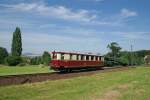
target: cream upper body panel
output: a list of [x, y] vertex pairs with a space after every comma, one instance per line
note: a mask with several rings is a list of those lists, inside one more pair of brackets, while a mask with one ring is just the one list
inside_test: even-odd
[[64, 54], [64, 60], [70, 60], [70, 55], [68, 54]]
[[61, 60], [61, 54], [57, 54], [57, 60]]
[[56, 54], [57, 58], [55, 59], [60, 60], [77, 60], [81, 61], [79, 60], [84, 61], [104, 61], [104, 57], [100, 56], [93, 55], [89, 55], [77, 54], [71, 54], [65, 53], [67, 54], [63, 53], [58, 53]]

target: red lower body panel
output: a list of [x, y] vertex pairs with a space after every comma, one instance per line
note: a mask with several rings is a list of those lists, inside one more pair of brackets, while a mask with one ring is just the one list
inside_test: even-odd
[[52, 60], [51, 65], [52, 68], [54, 69], [67, 68], [80, 68], [93, 67], [100, 66], [104, 66], [104, 63], [101, 61], [77, 61], [63, 60]]

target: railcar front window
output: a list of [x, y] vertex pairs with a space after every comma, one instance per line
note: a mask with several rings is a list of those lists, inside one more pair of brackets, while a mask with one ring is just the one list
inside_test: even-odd
[[53, 54], [53, 59], [56, 60], [57, 58], [57, 54]]

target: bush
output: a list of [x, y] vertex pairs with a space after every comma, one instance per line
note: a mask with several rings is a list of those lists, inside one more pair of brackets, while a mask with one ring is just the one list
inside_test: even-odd
[[29, 65], [31, 61], [31, 58], [27, 57], [22, 57], [22, 63], [27, 64], [25, 65]]
[[8, 53], [6, 49], [2, 47], [0, 47], [0, 64], [4, 64], [4, 60], [8, 55]]
[[42, 64], [42, 58], [40, 56], [38, 57], [39, 56], [31, 58], [30, 64], [33, 65], [37, 65]]
[[49, 65], [50, 60], [51, 62], [51, 57], [49, 53], [46, 51], [45, 51], [42, 56], [43, 64], [45, 65]]
[[28, 64], [25, 63], [21, 63], [16, 66], [24, 66]]
[[5, 60], [6, 64], [8, 64], [10, 66], [15, 66], [22, 62], [22, 61], [21, 57], [17, 56], [8, 56], [8, 58], [7, 56]]

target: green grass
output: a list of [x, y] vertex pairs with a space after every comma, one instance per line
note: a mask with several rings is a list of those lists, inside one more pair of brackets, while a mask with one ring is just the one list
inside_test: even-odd
[[51, 69], [50, 71], [48, 66], [42, 66], [44, 67], [37, 65], [29, 65], [27, 66], [11, 66], [13, 67], [7, 66], [0, 66], [0, 76], [8, 75], [12, 75], [25, 74], [40, 73], [46, 73], [52, 71]]
[[129, 70], [113, 72], [103, 73], [98, 74], [90, 76], [78, 77], [70, 79], [59, 80], [53, 81], [49, 81], [38, 83], [20, 85], [1, 87], [0, 88], [0, 100], [149, 100], [150, 96], [150, 67], [139, 67], [135, 68], [132, 68]]

